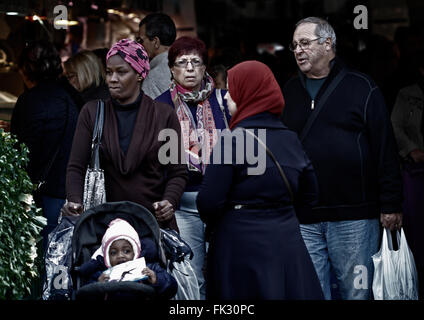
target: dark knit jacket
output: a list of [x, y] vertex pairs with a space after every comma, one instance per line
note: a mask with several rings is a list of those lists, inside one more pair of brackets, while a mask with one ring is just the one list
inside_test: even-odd
[[[319, 183], [320, 195], [319, 202], [308, 219], [302, 219], [300, 223], [307, 223], [378, 218], [380, 213], [401, 213], [402, 191], [401, 178], [396, 145], [392, 128], [384, 100], [380, 90], [369, 77], [356, 71], [350, 70], [336, 57], [329, 75], [318, 93], [313, 104], [310, 96], [305, 88], [305, 76], [299, 72], [299, 76], [288, 81], [283, 90], [286, 103], [281, 120], [292, 130], [298, 133], [302, 143], [314, 167]], [[343, 71], [344, 76], [323, 104], [321, 100], [331, 85]], [[303, 131], [309, 117], [313, 116], [318, 113], [308, 130]], [[314, 110], [310, 108], [314, 103]]]
[[72, 141], [78, 117], [79, 108], [74, 89], [65, 81], [53, 80], [40, 82], [34, 87], [23, 93], [19, 98], [14, 108], [11, 123], [11, 132], [16, 135], [19, 141], [27, 146], [29, 150], [29, 163], [27, 167], [27, 171], [33, 183], [37, 183], [42, 180], [46, 182], [40, 190], [42, 195], [65, 199], [65, 185], [66, 169], [71, 151]]
[[[164, 129], [173, 129], [177, 134], [179, 146], [181, 144], [180, 127], [178, 119], [172, 108], [165, 104], [153, 101], [149, 96], [143, 95], [135, 122], [134, 128], [127, 153], [123, 153], [119, 141], [118, 123], [111, 100], [105, 100], [105, 120], [100, 152], [100, 167], [104, 170], [105, 178], [106, 198], [108, 202], [123, 201], [131, 201], [143, 205], [153, 213], [153, 202], [167, 200], [176, 208], [184, 190], [188, 176], [185, 163], [169, 164], [164, 165], [160, 163], [158, 154], [160, 149], [166, 142], [159, 141], [159, 133]], [[82, 203], [84, 179], [91, 152], [91, 142], [97, 107], [97, 101], [91, 101], [85, 105], [81, 111], [77, 124], [67, 171], [66, 191], [68, 201]], [[177, 230], [174, 217], [169, 223], [160, 223], [160, 227], [170, 227]]]

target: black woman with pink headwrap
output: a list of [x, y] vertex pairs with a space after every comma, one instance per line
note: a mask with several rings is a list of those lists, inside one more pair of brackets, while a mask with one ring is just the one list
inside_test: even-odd
[[[105, 101], [104, 129], [100, 151], [100, 165], [105, 173], [105, 181], [106, 197], [108, 202], [121, 201], [131, 201], [143, 205], [155, 215], [160, 226], [178, 230], [174, 213], [185, 187], [187, 179], [186, 165], [177, 163], [163, 164], [159, 161], [158, 152], [165, 142], [158, 141], [159, 133], [164, 129], [172, 129], [178, 138], [177, 151], [181, 141], [181, 131], [177, 116], [169, 105], [154, 101], [143, 93], [140, 87], [150, 68], [148, 56], [143, 46], [129, 39], [123, 39], [112, 46], [107, 55], [106, 81], [112, 98]], [[67, 202], [62, 209], [62, 215], [78, 215], [84, 210], [82, 202], [85, 172], [91, 156], [91, 141], [97, 110], [97, 101], [90, 101], [81, 110], [74, 138], [71, 155], [68, 165], [66, 190]]]

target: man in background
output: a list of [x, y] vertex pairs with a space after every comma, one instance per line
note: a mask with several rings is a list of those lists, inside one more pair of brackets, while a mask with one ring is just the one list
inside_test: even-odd
[[139, 33], [137, 38], [137, 42], [143, 45], [150, 59], [150, 70], [142, 85], [142, 89], [146, 95], [154, 99], [168, 89], [171, 79], [171, 75], [168, 63], [168, 49], [176, 39], [176, 28], [174, 23], [168, 15], [161, 13], [153, 13], [146, 16], [139, 24]]

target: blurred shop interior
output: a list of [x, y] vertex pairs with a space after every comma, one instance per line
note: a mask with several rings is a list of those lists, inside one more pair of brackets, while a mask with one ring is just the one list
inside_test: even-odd
[[[177, 27], [177, 38], [183, 35], [196, 36], [204, 40], [209, 49], [209, 69], [218, 64], [229, 68], [242, 60], [257, 59], [269, 65], [282, 86], [297, 70], [293, 55], [288, 49], [295, 23], [302, 18], [309, 16], [325, 17], [335, 28], [337, 36], [337, 52], [348, 64], [371, 75], [383, 91], [389, 108], [393, 105], [398, 89], [415, 81], [416, 73], [414, 62], [424, 50], [424, 0], [367, 0], [363, 1], [341, 0], [133, 0], [71, 0], [67, 1], [49, 0], [20, 0], [14, 1], [0, 1], [0, 119], [8, 121], [17, 98], [26, 89], [16, 67], [17, 58], [27, 42], [44, 38], [53, 41], [60, 53], [63, 61], [82, 49], [108, 48], [119, 39], [137, 37], [139, 21], [150, 12], [163, 12], [171, 16]], [[358, 15], [354, 8], [359, 5], [366, 6], [368, 19], [366, 29], [356, 29], [353, 22]], [[66, 7], [67, 19], [57, 19], [59, 12], [54, 8], [60, 5]]]

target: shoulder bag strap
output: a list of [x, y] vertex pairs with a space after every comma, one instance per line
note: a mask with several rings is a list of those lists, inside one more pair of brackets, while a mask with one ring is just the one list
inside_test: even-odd
[[253, 132], [244, 128], [243, 129], [243, 130], [252, 136], [257, 140], [260, 145], [264, 147], [268, 155], [269, 155], [276, 165], [280, 173], [281, 177], [282, 177], [290, 195], [291, 201], [293, 204], [294, 202], [294, 196], [293, 191], [287, 178], [284, 172], [284, 171], [272, 152], [271, 151], [266, 145], [266, 144], [261, 141]]
[[339, 73], [333, 80], [322, 96], [319, 100], [314, 111], [315, 112], [312, 112], [307, 121], [303, 129], [300, 134], [299, 138], [302, 143], [304, 139], [309, 132], [312, 126], [318, 115], [322, 109], [326, 101], [330, 95], [335, 89], [347, 73], [347, 71], [344, 67]]
[[229, 129], [229, 126], [224, 107], [221, 93], [221, 89], [216, 89], [215, 92], [218, 103], [223, 114], [223, 118], [225, 123], [226, 128]]
[[104, 102], [103, 100], [99, 100], [97, 106], [97, 108], [95, 124], [93, 132], [92, 145], [91, 163], [90, 166], [91, 168], [98, 169], [100, 168], [99, 153], [99, 148], [101, 144], [102, 135], [104, 123]]

